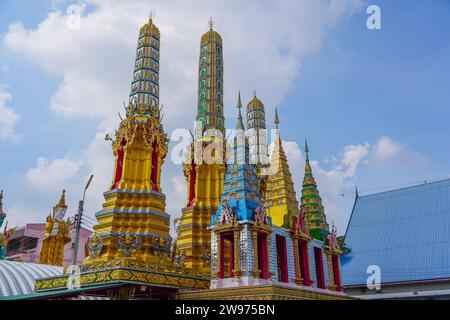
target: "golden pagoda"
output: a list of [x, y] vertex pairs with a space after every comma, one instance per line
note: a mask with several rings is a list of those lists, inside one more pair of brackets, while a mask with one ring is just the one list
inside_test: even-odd
[[296, 198], [296, 194], [286, 155], [284, 151], [281, 138], [278, 127], [280, 123], [277, 110], [275, 112], [276, 135], [272, 152], [271, 161], [270, 174], [267, 180], [266, 195], [266, 201], [268, 215], [271, 217], [274, 225], [290, 228], [292, 225], [293, 219], [296, 215], [298, 211], [298, 202]]
[[[80, 267], [81, 274], [71, 271], [71, 275], [52, 279], [43, 279], [36, 282], [36, 291], [64, 287], [71, 283], [86, 288], [100, 285], [109, 297], [116, 299], [129, 299], [139, 294], [150, 298], [163, 292], [169, 297], [177, 288], [207, 288], [209, 283], [208, 279], [200, 276], [193, 276], [191, 270], [185, 265], [186, 253], [181, 247], [175, 250], [169, 233], [170, 227], [170, 216], [166, 211], [166, 197], [161, 188], [161, 171], [168, 149], [168, 139], [161, 122], [162, 117], [157, 93], [147, 90], [149, 82], [158, 87], [159, 59], [159, 31], [150, 18], [148, 22], [140, 31], [136, 56], [135, 69], [129, 103], [125, 108], [126, 116], [121, 122], [114, 138], [106, 137], [112, 141], [112, 147], [115, 158], [113, 178], [109, 190], [104, 193], [105, 201], [102, 209], [95, 214], [98, 223], [94, 227], [94, 232], [87, 242], [88, 255]], [[153, 80], [146, 78], [153, 75]]]
[[45, 234], [40, 254], [39, 263], [58, 266], [62, 266], [64, 258], [64, 246], [72, 240], [69, 234], [71, 221], [68, 219], [64, 222], [64, 217], [67, 210], [67, 206], [65, 202], [65, 190], [63, 190], [59, 202], [53, 208], [53, 213], [47, 217], [46, 223]]
[[192, 143], [184, 164], [184, 174], [188, 184], [187, 204], [182, 210], [182, 214], [178, 231], [177, 247], [186, 251], [186, 265], [196, 273], [206, 274], [210, 272], [209, 254], [211, 237], [208, 228], [211, 222], [211, 217], [215, 214], [220, 203], [223, 190], [225, 171], [223, 96], [223, 68], [222, 41], [221, 37], [213, 28], [212, 20], [210, 20], [209, 29], [201, 38], [198, 90], [198, 102], [194, 142]]

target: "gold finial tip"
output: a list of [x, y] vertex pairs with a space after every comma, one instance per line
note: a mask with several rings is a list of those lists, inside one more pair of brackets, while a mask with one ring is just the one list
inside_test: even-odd
[[307, 140], [305, 137], [305, 153], [309, 153], [309, 149]]
[[212, 16], [209, 18], [208, 24], [211, 31], [212, 30], [214, 26], [214, 22]]
[[62, 189], [62, 191], [59, 202], [57, 205], [57, 207], [66, 207], [65, 200], [65, 194], [66, 190], [64, 189]]

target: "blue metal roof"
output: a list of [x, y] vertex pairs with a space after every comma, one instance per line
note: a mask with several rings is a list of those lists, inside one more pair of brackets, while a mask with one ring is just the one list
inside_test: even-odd
[[346, 233], [345, 242], [352, 251], [349, 255], [341, 257], [343, 283], [347, 286], [352, 285], [365, 285], [369, 276], [366, 272], [367, 268], [372, 265], [379, 266], [381, 271], [381, 283], [386, 283], [450, 278], [450, 179], [357, 198]]

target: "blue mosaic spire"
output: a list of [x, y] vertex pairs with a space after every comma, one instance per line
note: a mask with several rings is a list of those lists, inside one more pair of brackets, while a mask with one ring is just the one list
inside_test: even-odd
[[[240, 135], [245, 134], [243, 130], [237, 130], [237, 135], [232, 146], [234, 149], [234, 162], [228, 165], [225, 176], [224, 189], [222, 196], [222, 202], [219, 206], [216, 215], [212, 217], [212, 223], [214, 226], [216, 219], [220, 218], [224, 205], [229, 206], [237, 217], [237, 221], [250, 220], [254, 220], [255, 210], [260, 206], [261, 200], [259, 193], [258, 183], [255, 165], [250, 163], [249, 154], [248, 139]], [[240, 113], [240, 106], [238, 102], [238, 108], [239, 112], [237, 129], [244, 129]]]

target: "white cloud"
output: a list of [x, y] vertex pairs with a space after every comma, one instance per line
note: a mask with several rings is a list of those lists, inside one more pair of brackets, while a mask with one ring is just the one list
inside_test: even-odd
[[373, 147], [373, 159], [379, 161], [384, 161], [389, 160], [393, 158], [406, 149], [406, 145], [394, 141], [388, 137], [381, 137]]
[[26, 179], [34, 188], [54, 190], [62, 187], [69, 179], [74, 177], [78, 173], [81, 163], [72, 161], [66, 158], [56, 159], [52, 161], [44, 157], [39, 157], [36, 164], [36, 167], [29, 169], [26, 174]]
[[428, 164], [430, 160], [429, 157], [419, 152], [411, 150], [407, 144], [402, 143], [398, 142], [387, 136], [383, 136], [375, 143], [372, 149], [371, 156], [368, 160], [369, 165], [374, 165], [378, 166], [383, 165], [408, 167], [415, 166], [419, 166]]
[[11, 95], [5, 91], [4, 86], [0, 85], [0, 140], [9, 140], [17, 143], [20, 137], [15, 131], [15, 126], [17, 122], [20, 118], [20, 115], [11, 108], [7, 106], [7, 102], [11, 101], [12, 99]]

